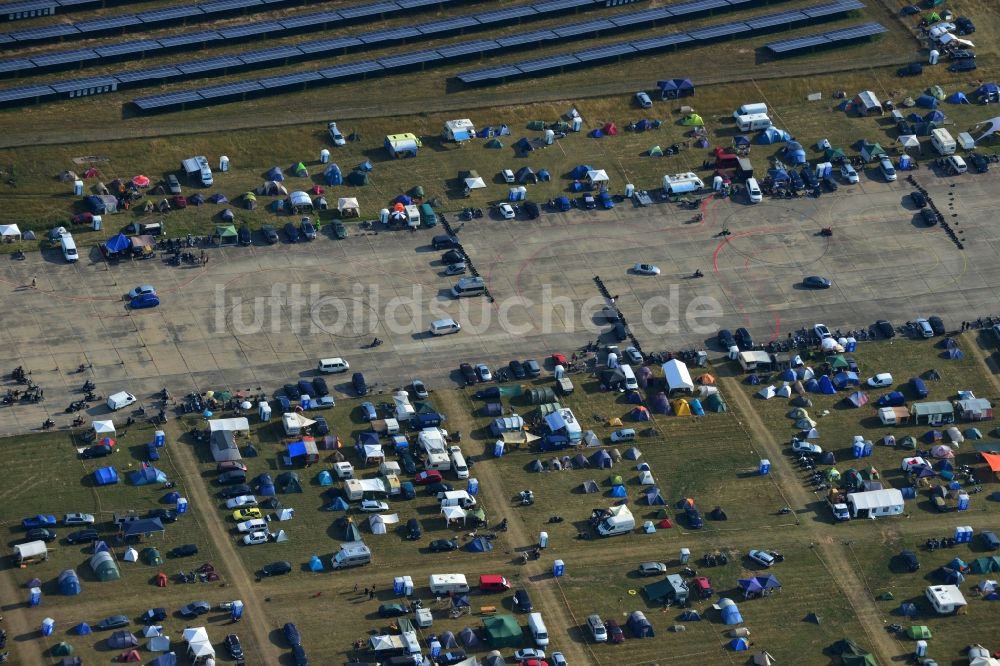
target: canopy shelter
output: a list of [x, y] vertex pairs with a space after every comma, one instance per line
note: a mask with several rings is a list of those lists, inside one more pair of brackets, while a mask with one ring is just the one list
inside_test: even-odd
[[15, 241], [20, 241], [22, 238], [22, 233], [17, 224], [2, 224], [0, 227], [0, 237], [4, 242]]
[[357, 198], [351, 197], [341, 197], [338, 201], [338, 210], [341, 217], [360, 217], [360, 207]]

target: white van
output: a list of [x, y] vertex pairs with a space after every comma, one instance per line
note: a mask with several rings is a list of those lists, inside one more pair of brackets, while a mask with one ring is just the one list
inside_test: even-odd
[[736, 117], [754, 114], [767, 114], [768, 110], [766, 103], [749, 103], [741, 106], [732, 114], [735, 119]]
[[750, 203], [760, 203], [763, 199], [762, 192], [756, 179], [752, 177], [746, 180], [746, 185], [748, 197]]
[[121, 391], [109, 396], [107, 400], [107, 406], [112, 411], [116, 411], [135, 403], [136, 399], [135, 396], [125, 391]]
[[76, 262], [79, 258], [78, 252], [72, 235], [67, 233], [62, 235], [60, 241], [62, 251], [65, 261], [70, 262]]
[[350, 567], [366, 565], [372, 561], [371, 550], [362, 542], [342, 543], [340, 549], [331, 560], [331, 567], [335, 570]]
[[327, 373], [335, 373], [346, 372], [350, 367], [348, 362], [338, 356], [333, 358], [319, 359], [318, 369], [320, 372]]
[[455, 446], [451, 448], [451, 458], [452, 468], [458, 479], [469, 479], [469, 469], [462, 453], [459, 447]]
[[546, 626], [545, 625], [541, 613], [536, 612], [529, 614], [528, 629], [538, 647], [543, 647], [548, 645], [549, 639]]
[[587, 626], [595, 642], [606, 642], [608, 637], [606, 627], [602, 620], [598, 614], [594, 614], [587, 617]]
[[968, 169], [967, 164], [961, 156], [955, 155], [951, 155], [946, 159], [947, 168], [950, 173], [957, 175], [966, 173]]
[[437, 336], [460, 332], [461, 328], [460, 324], [452, 319], [443, 319], [432, 322], [430, 329], [430, 334]]
[[486, 289], [485, 282], [482, 277], [476, 276], [472, 277], [461, 278], [452, 289], [452, 296], [456, 298], [467, 297], [471, 297], [485, 294]]
[[620, 369], [624, 377], [624, 382], [626, 390], [638, 390], [638, 386], [636, 377], [630, 365], [626, 364], [621, 364]]

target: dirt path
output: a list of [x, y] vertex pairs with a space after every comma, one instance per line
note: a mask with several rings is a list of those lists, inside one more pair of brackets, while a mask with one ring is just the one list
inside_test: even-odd
[[269, 638], [270, 628], [256, 591], [246, 572], [239, 566], [230, 567], [230, 563], [238, 563], [240, 559], [221, 513], [216, 507], [216, 501], [210, 496], [195, 460], [192, 447], [179, 444], [169, 449], [169, 454], [179, 473], [179, 479], [188, 495], [192, 511], [197, 514], [203, 526], [204, 536], [210, 540], [221, 559], [215, 564], [234, 590], [234, 597], [242, 600], [244, 604], [243, 624], [240, 633], [245, 635], [248, 629], [253, 635], [252, 643], [256, 645], [257, 651], [248, 650], [251, 661], [255, 655], [259, 664], [271, 665], [280, 663], [281, 651]]
[[[822, 561], [832, 580], [846, 597], [866, 634], [872, 649], [881, 663], [890, 663], [905, 652], [902, 646], [883, 629], [885, 621], [869, 592], [865, 582], [851, 565], [846, 549], [823, 531], [823, 524], [810, 521], [799, 521], [810, 535], [815, 554]], [[734, 378], [724, 377], [719, 380], [725, 387], [725, 395], [737, 409], [742, 422], [751, 432], [754, 440], [774, 464], [770, 470], [783, 494], [793, 502], [792, 510], [799, 511], [816, 500], [784, 462], [787, 458], [773, 433], [765, 426], [752, 406], [750, 399]]]

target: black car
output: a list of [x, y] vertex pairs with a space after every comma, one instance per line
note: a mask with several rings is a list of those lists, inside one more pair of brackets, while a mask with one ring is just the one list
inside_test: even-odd
[[969, 161], [977, 173], [985, 173], [989, 171], [989, 159], [979, 153], [972, 153], [969, 157]]
[[456, 236], [444, 234], [442, 235], [435, 235], [432, 239], [432, 247], [436, 250], [440, 250], [459, 247], [460, 243]]
[[211, 610], [211, 605], [206, 601], [194, 601], [179, 609], [180, 615], [185, 618], [194, 618], [207, 613]]
[[245, 246], [250, 246], [252, 243], [252, 237], [250, 228], [244, 223], [238, 230], [238, 241], [240, 245]]
[[166, 608], [150, 608], [140, 616], [140, 621], [146, 625], [151, 625], [157, 622], [161, 622], [167, 618], [168, 614]]
[[618, 342], [623, 342], [628, 339], [628, 334], [627, 329], [624, 323], [618, 320], [613, 326], [611, 332], [613, 338]]
[[406, 532], [406, 540], [419, 540], [422, 536], [422, 530], [419, 522], [416, 518], [412, 518], [407, 521]]
[[330, 431], [327, 420], [322, 416], [318, 416], [314, 418], [315, 423], [313, 427], [313, 431], [314, 435], [322, 437], [328, 435]]
[[289, 646], [301, 645], [301, 637], [299, 631], [294, 623], [289, 622], [289, 623], [284, 624], [282, 629], [284, 637]]
[[961, 16], [954, 20], [956, 31], [959, 35], [966, 35], [973, 34], [976, 30], [974, 23], [967, 17]]
[[458, 546], [457, 540], [438, 539], [430, 542], [429, 547], [432, 552], [448, 552], [457, 550]]
[[283, 391], [289, 400], [298, 400], [301, 396], [301, 392], [296, 384], [289, 383], [283, 386]]
[[302, 645], [294, 645], [291, 652], [295, 666], [309, 666], [309, 661]]
[[741, 327], [735, 331], [735, 339], [740, 349], [745, 351], [752, 349], [754, 345], [752, 337], [748, 329]]
[[352, 375], [352, 385], [355, 391], [358, 396], [363, 396], [368, 394], [368, 388], [364, 377], [361, 372], [357, 372]]
[[952, 62], [947, 69], [951, 72], [963, 72], [972, 71], [977, 69], [976, 61], [972, 59], [963, 59]]
[[925, 224], [929, 226], [933, 226], [937, 224], [938, 220], [937, 213], [930, 208], [924, 208], [920, 210], [920, 215], [922, 220]]
[[261, 572], [263, 576], [274, 576], [283, 575], [291, 572], [292, 567], [289, 561], [279, 561], [262, 566]]
[[317, 377], [312, 380], [313, 391], [315, 395], [319, 397], [324, 397], [329, 395], [329, 390], [327, 385], [325, 381], [322, 377]]
[[113, 615], [103, 619], [92, 627], [97, 630], [106, 630], [124, 627], [129, 625], [130, 621], [128, 617], [124, 615]]
[[26, 533], [26, 541], [36, 541], [40, 540], [46, 542], [50, 542], [57, 539], [57, 535], [55, 531], [47, 528], [31, 528]]
[[455, 249], [452, 249], [442, 255], [442, 264], [449, 265], [459, 263], [465, 261], [465, 256], [459, 251]]
[[915, 191], [910, 194], [911, 201], [916, 208], [921, 209], [927, 207], [927, 201], [925, 195], [921, 192]]
[[304, 217], [300, 223], [300, 232], [303, 238], [308, 241], [316, 238], [317, 234], [316, 230], [311, 221]]
[[244, 495], [252, 494], [252, 490], [250, 486], [244, 483], [241, 483], [225, 488], [218, 493], [219, 497], [227, 499]]
[[928, 322], [932, 329], [935, 335], [945, 335], [946, 329], [942, 319], [938, 316], [931, 316], [928, 318]]
[[879, 320], [875, 322], [875, 326], [879, 333], [884, 338], [891, 338], [895, 337], [896, 333], [894, 326], [887, 320]]
[[314, 387], [311, 381], [306, 379], [302, 379], [297, 382], [297, 386], [301, 394], [313, 398], [315, 397], [315, 392]]
[[524, 369], [528, 377], [534, 378], [539, 376], [541, 371], [541, 367], [537, 361], [533, 359], [530, 359], [523, 362]]
[[826, 289], [832, 287], [832, 282], [827, 278], [820, 276], [808, 276], [803, 279], [802, 284], [804, 287], [816, 289]]
[[416, 464], [411, 454], [407, 451], [401, 451], [398, 455], [398, 461], [404, 472], [411, 475], [416, 473]]
[[923, 68], [921, 63], [910, 63], [908, 65], [898, 69], [897, 74], [898, 77], [904, 77], [917, 76], [922, 74]]
[[83, 529], [70, 533], [66, 538], [66, 542], [69, 544], [74, 544], [89, 543], [95, 541], [100, 537], [96, 529]]
[[838, 190], [838, 185], [835, 179], [831, 176], [825, 176], [823, 179], [823, 184], [826, 189], [830, 192], [834, 192]]
[[84, 448], [80, 455], [84, 459], [90, 459], [103, 457], [109, 455], [112, 451], [112, 447], [101, 445], [96, 445]]
[[526, 613], [532, 611], [533, 607], [530, 597], [525, 589], [517, 589], [513, 596], [513, 605], [515, 610]]
[[899, 559], [903, 566], [910, 572], [917, 572], [920, 568], [920, 563], [915, 553], [910, 550], [902, 550], [899, 555]]
[[150, 510], [147, 514], [147, 518], [159, 518], [164, 523], [169, 523], [176, 522], [178, 515], [176, 511], [168, 509], [159, 508]]
[[242, 659], [244, 655], [239, 637], [235, 634], [228, 634], [224, 641], [224, 645], [231, 656], [235, 659]]
[[720, 329], [717, 335], [717, 339], [719, 346], [728, 351], [732, 347], [737, 345], [731, 331], [727, 329]]
[[172, 549], [168, 552], [168, 556], [177, 558], [182, 557], [192, 556], [198, 553], [198, 547], [194, 544], [183, 544], [185, 545], [178, 546]]
[[293, 223], [289, 222], [284, 227], [284, 231], [287, 238], [288, 242], [293, 243], [297, 243], [300, 237], [300, 233], [299, 230]]
[[459, 650], [453, 650], [441, 654], [437, 657], [436, 661], [439, 666], [452, 666], [456, 664], [460, 664], [468, 658], [466, 652]]
[[223, 485], [242, 484], [246, 482], [247, 476], [246, 472], [242, 470], [230, 470], [220, 474], [216, 480], [218, 484]]
[[528, 201], [523, 204], [522, 208], [525, 212], [529, 220], [530, 219], [537, 219], [540, 215], [540, 208], [537, 203]]
[[337, 239], [342, 240], [348, 236], [346, 227], [342, 222], [338, 220], [334, 220], [331, 225], [333, 234]]
[[261, 226], [261, 231], [266, 241], [270, 244], [274, 244], [278, 242], [279, 238], [277, 233], [273, 226], [269, 224], [265, 224]]
[[429, 495], [436, 495], [440, 493], [445, 492], [451, 491], [454, 489], [451, 484], [443, 482], [437, 482], [426, 485], [426, 489]]
[[513, 377], [518, 380], [526, 378], [527, 374], [523, 364], [519, 361], [515, 359], [509, 362], [508, 367]]
[[467, 363], [460, 363], [459, 370], [464, 381], [468, 384], [474, 384], [477, 378], [476, 374], [471, 364]]
[[596, 200], [592, 194], [584, 194], [583, 199], [583, 207], [587, 210], [591, 210], [596, 208]]

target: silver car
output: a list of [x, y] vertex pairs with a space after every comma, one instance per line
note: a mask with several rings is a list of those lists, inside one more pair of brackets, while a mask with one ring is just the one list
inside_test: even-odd
[[638, 567], [638, 573], [643, 576], [648, 576], [665, 574], [667, 570], [666, 564], [659, 562], [642, 562]]

